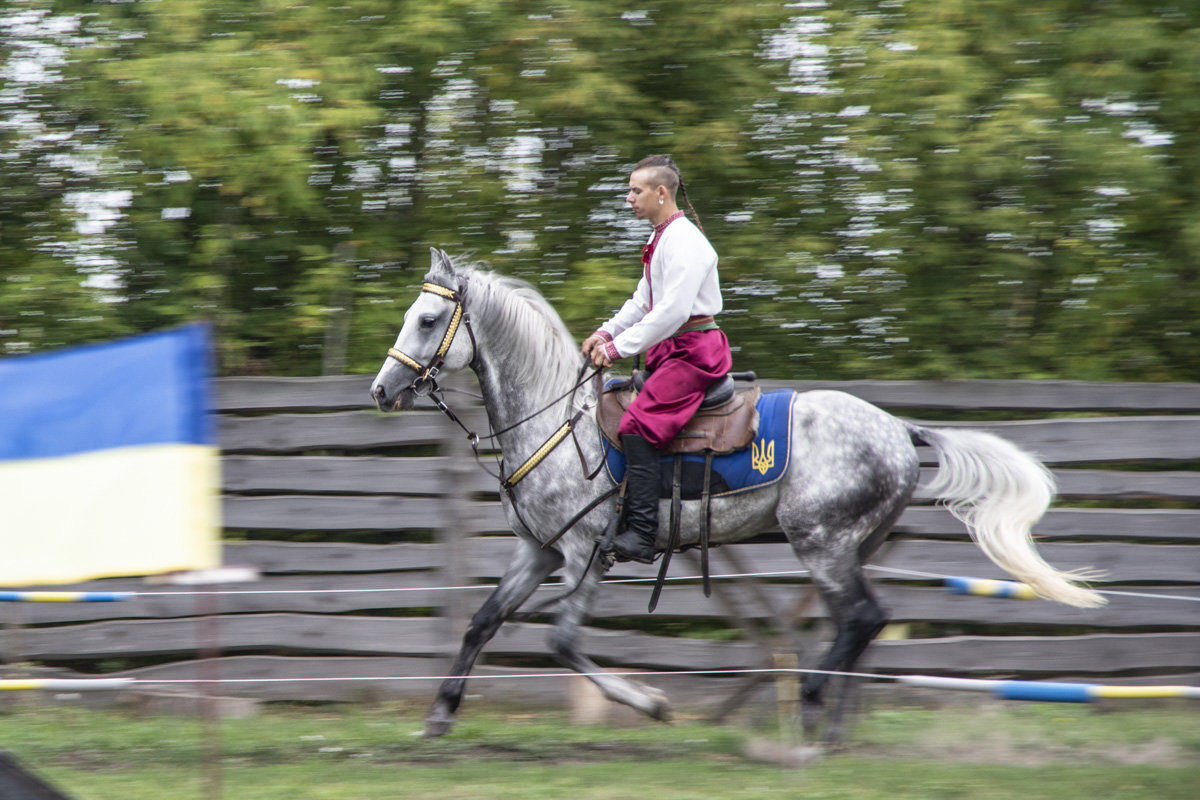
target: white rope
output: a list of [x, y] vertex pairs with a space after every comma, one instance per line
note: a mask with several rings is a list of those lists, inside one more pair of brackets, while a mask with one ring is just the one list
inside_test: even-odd
[[477, 674], [455, 675], [321, 677], [301, 678], [221, 678], [209, 680], [198, 678], [165, 679], [143, 678], [132, 679], [137, 683], [150, 684], [220, 684], [235, 683], [248, 684], [312, 682], [399, 681], [441, 681], [451, 678], [467, 680], [505, 680], [588, 677], [632, 677], [636, 678], [671, 677], [694, 675], [739, 675], [784, 673], [813, 674], [881, 680], [898, 681], [901, 676], [856, 672], [834, 671], [799, 668], [737, 668], [729, 669], [655, 671], [618, 671], [584, 672], [522, 673], [498, 675]]
[[[458, 586], [321, 589], [200, 590], [146, 592], [130, 592], [131, 596], [136, 598], [151, 597], [281, 595], [326, 594], [400, 593], [411, 592], [440, 592], [495, 589], [497, 585], [484, 583]], [[810, 571], [805, 569], [798, 570], [713, 574], [711, 579], [768, 578], [797, 577], [810, 575]], [[929, 580], [944, 580], [953, 576], [923, 571], [867, 564], [864, 569]], [[1158, 600], [1173, 600], [1187, 602], [1200, 602], [1200, 596], [1194, 597], [1116, 590], [1102, 590], [1097, 590], [1100, 594]], [[652, 583], [658, 578], [647, 577], [602, 580], [601, 585]], [[682, 582], [703, 580], [701, 575], [667, 576], [666, 581]], [[542, 583], [539, 588], [563, 587], [562, 581]]]

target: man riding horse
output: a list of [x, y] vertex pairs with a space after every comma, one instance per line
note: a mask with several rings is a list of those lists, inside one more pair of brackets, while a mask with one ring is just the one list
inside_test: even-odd
[[[631, 172], [626, 200], [637, 218], [649, 220], [655, 226], [642, 255], [643, 274], [630, 300], [582, 344], [582, 354], [598, 367], [607, 367], [617, 360], [645, 352], [648, 378], [620, 421], [619, 433], [626, 460], [625, 528], [612, 543], [616, 559], [652, 563], [658, 528], [660, 451], [678, 434], [702, 403], [706, 389], [730, 371], [732, 359], [728, 341], [713, 319], [722, 309], [716, 252], [702, 232], [677, 167], [669, 157], [658, 155], [645, 158]], [[675, 200], [679, 191], [698, 224], [688, 221]]]

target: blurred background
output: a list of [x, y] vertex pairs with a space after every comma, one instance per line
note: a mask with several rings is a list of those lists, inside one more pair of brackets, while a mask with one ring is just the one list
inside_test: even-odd
[[783, 379], [992, 377], [1200, 381], [1200, 6], [1183, 0], [815, 0], [750, 3], [702, 0], [437, 0], [166, 0], [131, 2], [4, 0], [0, 13], [0, 355], [15, 355], [206, 319], [214, 322], [222, 375], [313, 375], [376, 371], [426, 270], [430, 245], [537, 284], [581, 339], [633, 290], [647, 227], [631, 218], [623, 201], [628, 168], [647, 153], [669, 153], [677, 160], [720, 261], [736, 367]]

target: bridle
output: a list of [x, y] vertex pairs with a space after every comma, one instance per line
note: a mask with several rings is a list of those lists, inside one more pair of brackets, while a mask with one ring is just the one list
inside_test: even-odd
[[427, 364], [423, 365], [414, 358], [394, 347], [387, 351], [388, 355], [417, 372], [416, 376], [407, 388], [419, 396], [429, 396], [439, 389], [436, 379], [441, 370], [448, 352], [461, 325], [466, 329], [472, 344], [472, 363], [476, 360], [477, 348], [476, 341], [465, 306], [466, 284], [462, 285], [456, 290], [431, 282], [425, 282], [422, 286], [422, 292], [431, 293], [455, 302], [455, 309], [439, 346]]

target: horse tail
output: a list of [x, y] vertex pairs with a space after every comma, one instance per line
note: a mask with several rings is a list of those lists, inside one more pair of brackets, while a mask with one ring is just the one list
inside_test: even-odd
[[1078, 572], [1064, 573], [1045, 562], [1033, 544], [1031, 529], [1043, 515], [1053, 498], [1055, 487], [1053, 476], [1040, 462], [1007, 440], [986, 432], [952, 429], [929, 429], [908, 425], [913, 443], [931, 446], [939, 459], [939, 471], [927, 489], [929, 494], [943, 501], [951, 512], [966, 525], [973, 540], [993, 562], [1017, 579], [1027, 584], [1042, 597], [1078, 607], [1097, 607], [1107, 602], [1098, 593], [1075, 582], [1087, 576]]

